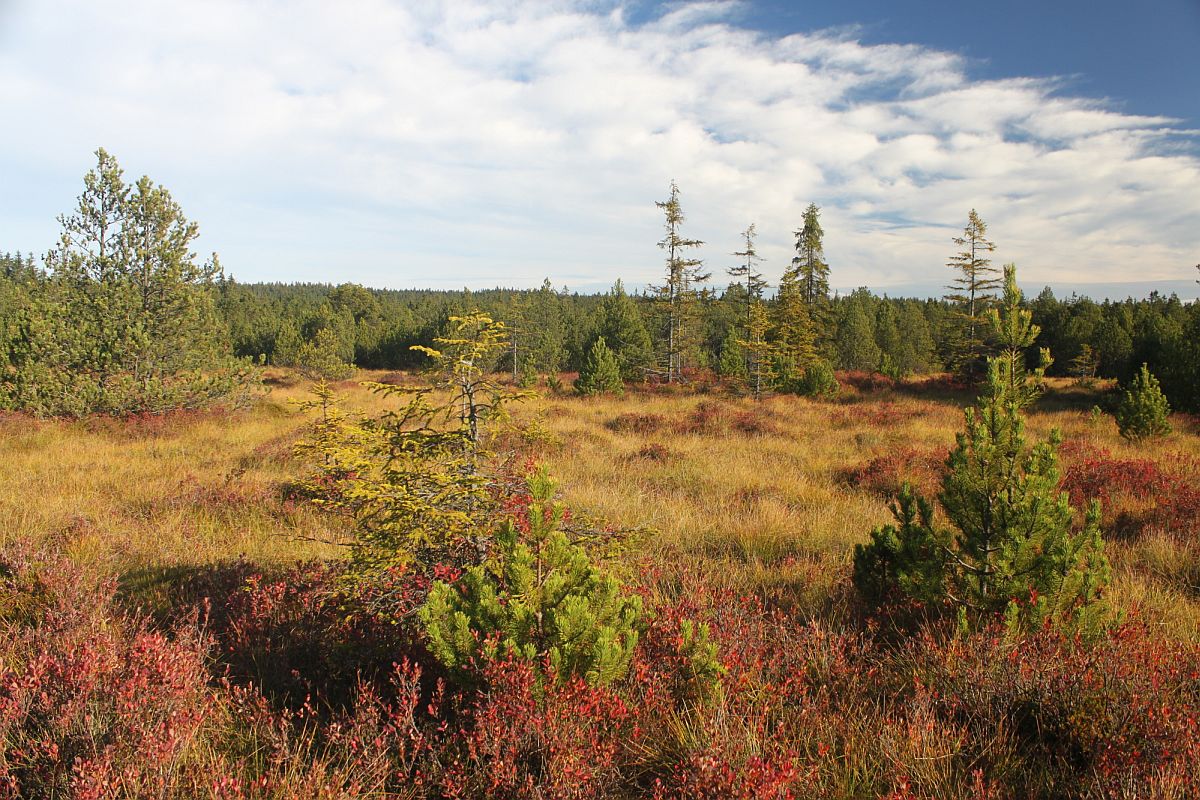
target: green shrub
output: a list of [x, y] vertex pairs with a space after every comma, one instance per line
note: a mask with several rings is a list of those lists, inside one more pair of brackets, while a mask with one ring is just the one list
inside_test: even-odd
[[[470, 567], [456, 584], [436, 582], [419, 614], [433, 654], [446, 666], [459, 669], [501, 656], [514, 655], [538, 664], [547, 661], [555, 677], [582, 676], [592, 685], [611, 683], [625, 674], [637, 642], [641, 598], [624, 594], [618, 580], [593, 566], [583, 548], [572, 544], [558, 527], [563, 511], [553, 500], [554, 485], [542, 470], [529, 480], [528, 526], [509, 519], [496, 534], [489, 559], [484, 564]], [[708, 646], [701, 633], [692, 643], [699, 652]]]
[[831, 398], [837, 394], [840, 387], [830, 363], [822, 359], [818, 359], [807, 366], [795, 381], [791, 391], [799, 395], [816, 398]]
[[1139, 372], [1129, 384], [1115, 413], [1118, 428], [1122, 436], [1131, 441], [1139, 441], [1145, 438], [1168, 435], [1171, 429], [1168, 419], [1170, 411], [1169, 403], [1160, 388], [1158, 380], [1149, 371], [1147, 365], [1143, 364]]

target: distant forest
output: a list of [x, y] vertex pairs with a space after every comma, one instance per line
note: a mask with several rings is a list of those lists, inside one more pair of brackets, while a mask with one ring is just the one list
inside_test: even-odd
[[[499, 367], [519, 374], [530, 369], [540, 374], [580, 370], [589, 350], [605, 326], [605, 301], [624, 291], [619, 286], [607, 295], [581, 294], [554, 288], [548, 278], [539, 290], [497, 289], [470, 291], [368, 289], [355, 284], [243, 283], [221, 278], [212, 288], [233, 354], [272, 364], [290, 360], [301, 341], [314, 341], [321, 330], [333, 332], [339, 357], [367, 369], [405, 369], [423, 366], [424, 357], [409, 347], [432, 343], [451, 315], [476, 307], [509, 324], [516, 347]], [[1200, 303], [1184, 304], [1174, 295], [1098, 303], [1084, 297], [1056, 298], [1048, 288], [1028, 302], [1041, 333], [1037, 344], [1050, 349], [1054, 362], [1048, 374], [1129, 379], [1144, 362], [1160, 378], [1174, 409], [1199, 411]], [[954, 337], [947, 332], [957, 323], [955, 304], [946, 300], [893, 298], [862, 290], [830, 299], [833, 324], [824, 349], [838, 369], [892, 372], [895, 376], [942, 371], [952, 360]], [[690, 367], [721, 371], [723, 353], [737, 342], [746, 303], [745, 285], [731, 282], [723, 291], [705, 291], [699, 299], [700, 337]], [[0, 254], [0, 313], [11, 319], [15, 310], [3, 300], [14, 296], [15, 284], [40, 280], [41, 273], [31, 255]], [[654, 297], [636, 293], [628, 298], [643, 325], [654, 315]]]
[[[578, 294], [545, 281], [540, 288], [447, 291], [371, 289], [355, 284], [245, 284], [224, 275], [216, 258], [199, 264], [188, 248], [198, 232], [164, 188], [145, 178], [128, 185], [114, 159], [101, 149], [74, 213], [64, 217], [61, 243], [39, 261], [29, 254], [0, 253], [0, 405], [54, 415], [103, 410], [118, 413], [202, 404], [244, 385], [249, 364], [312, 367], [332, 375], [338, 366], [401, 370], [423, 365], [425, 358], [413, 345], [431, 345], [453, 315], [479, 310], [506, 324], [510, 344], [496, 368], [529, 385], [547, 375], [585, 370], [599, 358], [626, 383], [645, 380], [682, 381], [709, 369], [759, 397], [765, 390], [820, 395], [836, 390], [833, 369], [878, 372], [894, 378], [946, 371], [968, 382], [978, 380], [994, 345], [985, 336], [1001, 283], [986, 225], [975, 211], [947, 251], [947, 295], [940, 299], [889, 298], [860, 289], [844, 296], [831, 294], [818, 206], [810, 203], [795, 233], [795, 255], [777, 287], [768, 285], [760, 271], [753, 223], [742, 232], [743, 250], [727, 256], [698, 259], [702, 243], [686, 237], [679, 188], [672, 182], [668, 198], [656, 204], [664, 218], [662, 284], [628, 294], [618, 279], [606, 294]], [[1174, 409], [1200, 412], [1200, 303], [1183, 303], [1174, 295], [1098, 303], [1084, 297], [1056, 298], [1048, 288], [1027, 302], [1040, 333], [1033, 350], [1048, 348], [1054, 361], [1048, 374], [1129, 381], [1145, 363], [1158, 378]], [[734, 264], [715, 277], [705, 270], [720, 262]]]

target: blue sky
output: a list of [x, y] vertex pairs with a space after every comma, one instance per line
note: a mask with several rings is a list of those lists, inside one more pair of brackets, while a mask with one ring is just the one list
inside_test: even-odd
[[707, 242], [702, 255], [718, 279], [732, 262], [740, 231], [755, 221], [768, 276], [776, 280], [791, 257], [791, 234], [808, 202], [820, 204], [834, 284], [891, 291], [946, 282], [951, 241], [974, 206], [989, 223], [998, 261], [1016, 261], [1025, 285], [1065, 287], [1134, 281], [1171, 290], [1191, 285], [1200, 256], [1200, 93], [1200, 4], [1196, 0], [951, 3], [850, 0], [834, 3], [724, 2], [670, 4], [550, 1], [236, 0], [116, 0], [102, 4], [55, 0], [0, 0], [0, 250], [46, 250], [57, 238], [56, 216], [70, 208], [98, 145], [117, 156], [131, 178], [145, 173], [168, 187], [202, 230], [201, 251], [218, 250], [227, 269], [243, 280], [346, 280], [388, 287], [534, 286], [544, 278], [582, 290], [600, 289], [619, 277], [634, 286], [656, 279], [662, 265], [659, 201], [673, 178], [681, 187], [688, 234]]

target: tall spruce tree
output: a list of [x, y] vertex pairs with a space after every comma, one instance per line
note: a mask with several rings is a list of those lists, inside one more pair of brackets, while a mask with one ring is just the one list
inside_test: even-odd
[[680, 233], [685, 218], [680, 204], [678, 185], [672, 180], [668, 200], [655, 203], [664, 213], [665, 237], [657, 244], [667, 252], [665, 283], [652, 287], [661, 319], [659, 370], [667, 382], [680, 382], [683, 378], [683, 369], [687, 355], [696, 347], [699, 336], [697, 321], [700, 296], [696, 286], [709, 279], [710, 275], [701, 271], [703, 260], [687, 257], [686, 253], [704, 243], [700, 240], [688, 239]]
[[797, 281], [819, 344], [831, 335], [831, 314], [829, 292], [829, 267], [824, 258], [823, 243], [823, 230], [819, 220], [820, 208], [811, 202], [804, 212], [801, 228], [794, 232], [796, 256], [792, 259], [791, 270]]
[[794, 231], [796, 256], [792, 259], [792, 267], [799, 276], [805, 301], [812, 308], [829, 301], [829, 265], [824, 261], [823, 242], [823, 230], [819, 222], [820, 208], [811, 202], [804, 212], [801, 230]]
[[[755, 243], [757, 233], [755, 224], [751, 223], [741, 235], [744, 240], [744, 250], [732, 254], [742, 259], [741, 263], [727, 270], [728, 274], [735, 279], [735, 283], [745, 288], [744, 311], [742, 322], [745, 337], [749, 340], [752, 316], [755, 303], [761, 299], [763, 292], [768, 286], [757, 266], [765, 259], [758, 255]], [[745, 368], [750, 370], [752, 354], [748, 349], [745, 354]]]
[[947, 266], [959, 273], [952, 281], [945, 299], [957, 307], [958, 333], [954, 349], [950, 354], [952, 370], [969, 379], [979, 378], [985, 364], [985, 346], [984, 337], [987, 327], [984, 315], [995, 299], [994, 291], [1002, 285], [997, 276], [999, 271], [992, 266], [988, 255], [995, 250], [995, 244], [986, 238], [987, 225], [973, 208], [962, 236], [953, 238], [953, 243], [961, 249], [950, 257]]

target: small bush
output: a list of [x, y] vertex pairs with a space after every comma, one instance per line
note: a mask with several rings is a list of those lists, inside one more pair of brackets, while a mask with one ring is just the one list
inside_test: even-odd
[[1140, 371], [1134, 378], [1124, 393], [1115, 415], [1119, 431], [1123, 437], [1135, 442], [1147, 438], [1167, 435], [1171, 430], [1168, 418], [1170, 407], [1160, 388], [1158, 381], [1143, 363]]
[[817, 360], [804, 369], [791, 389], [794, 393], [804, 396], [821, 399], [828, 399], [836, 396], [840, 388], [839, 384], [832, 368], [825, 360]]
[[564, 511], [552, 501], [554, 487], [543, 471], [529, 479], [530, 503], [525, 514], [505, 523], [496, 534], [487, 563], [469, 568], [457, 583], [436, 582], [419, 614], [434, 655], [449, 668], [463, 669], [509, 655], [534, 663], [547, 662], [554, 677], [565, 680], [577, 675], [592, 685], [608, 684], [625, 674], [638, 639], [637, 623], [641, 610], [641, 598], [624, 595], [618, 581], [590, 564], [584, 549], [570, 543], [558, 527]]

